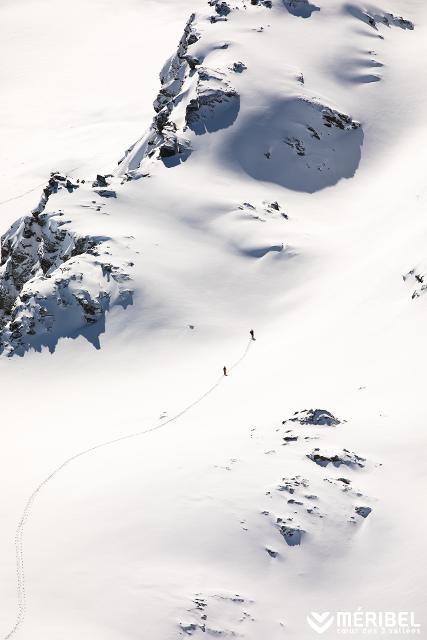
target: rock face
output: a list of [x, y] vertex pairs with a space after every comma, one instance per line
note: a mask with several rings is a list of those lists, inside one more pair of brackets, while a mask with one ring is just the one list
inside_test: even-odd
[[318, 409], [312, 409], [308, 410], [305, 410], [295, 413], [293, 417], [288, 420], [283, 422], [284, 425], [287, 422], [297, 422], [302, 425], [327, 426], [337, 426], [341, 422], [333, 414], [326, 410]]
[[32, 212], [35, 217], [39, 214], [43, 212], [51, 195], [57, 193], [60, 189], [65, 188], [71, 194], [79, 185], [74, 184], [70, 179], [54, 172], [51, 174], [47, 184], [43, 189], [41, 198], [38, 204]]
[[171, 110], [173, 106], [171, 102], [179, 93], [189, 72], [195, 68], [200, 62], [189, 54], [189, 48], [197, 42], [200, 37], [195, 27], [195, 14], [192, 14], [185, 27], [183, 35], [179, 43], [176, 54], [169, 59], [164, 66], [160, 74], [161, 88], [157, 97], [154, 103], [154, 109], [159, 114], [163, 109], [169, 105], [167, 112]]
[[195, 91], [195, 95], [189, 102], [186, 109], [186, 124], [196, 135], [202, 135], [207, 132], [213, 132], [228, 127], [236, 120], [240, 107], [240, 96], [230, 84], [225, 73], [218, 70], [214, 70], [203, 67], [198, 69], [198, 79]]
[[276, 201], [271, 202], [267, 201], [264, 201], [260, 204], [253, 204], [248, 202], [244, 202], [239, 205], [236, 211], [238, 218], [245, 220], [250, 219], [262, 222], [267, 222], [273, 219], [280, 218], [287, 220], [289, 215], [283, 210], [281, 205]]
[[[207, 132], [214, 132], [229, 126], [235, 121], [240, 109], [240, 98], [230, 81], [229, 76], [233, 73], [242, 73], [246, 67], [240, 61], [230, 68], [220, 69], [211, 69], [202, 65], [204, 54], [195, 55], [193, 47], [201, 38], [193, 13], [187, 24], [175, 55], [170, 58], [164, 66], [160, 75], [161, 87], [154, 104], [155, 115], [151, 126], [144, 136], [127, 151], [124, 157], [119, 163], [122, 173], [132, 178], [145, 160], [160, 158], [168, 166], [185, 161], [191, 153], [191, 143], [189, 134], [201, 135]], [[226, 20], [232, 9], [229, 3], [215, 0], [208, 4], [216, 9], [211, 21]]]
[[137, 170], [145, 158], [159, 157], [165, 159], [182, 155], [184, 160], [190, 150], [189, 140], [182, 134], [186, 123], [174, 121], [171, 116], [176, 105], [176, 101], [185, 83], [200, 63], [198, 59], [190, 54], [190, 47], [198, 41], [200, 36], [195, 26], [195, 14], [192, 14], [186, 25], [176, 52], [165, 64], [160, 74], [161, 87], [153, 106], [156, 113], [151, 126], [144, 136], [126, 151], [125, 157], [120, 160], [119, 165], [122, 165], [123, 172], [131, 176], [133, 171]]
[[373, 11], [365, 11], [355, 5], [349, 4], [347, 7], [347, 11], [356, 18], [364, 22], [376, 30], [378, 30], [378, 24], [382, 24], [388, 27], [398, 27], [405, 30], [414, 30], [414, 24], [410, 21], [405, 19], [401, 16], [395, 16], [394, 14], [385, 12], [383, 13], [377, 13]]
[[[217, 16], [224, 17], [228, 15], [231, 11], [231, 8], [229, 4], [223, 0], [209, 0], [209, 5], [213, 7], [215, 9]], [[215, 21], [216, 16], [212, 16], [210, 21]], [[214, 20], [211, 19], [214, 18]]]
[[239, 61], [238, 62], [234, 62], [230, 69], [236, 73], [243, 73], [243, 71], [247, 70], [247, 67], [243, 62]]
[[427, 285], [425, 265], [419, 265], [416, 267], [412, 268], [409, 272], [402, 276], [405, 283], [412, 287], [412, 295], [413, 300], [425, 294], [427, 290]]
[[[41, 202], [32, 214], [18, 219], [1, 238], [0, 283], [0, 353], [22, 355], [31, 347], [38, 349], [46, 345], [53, 351], [59, 338], [65, 336], [74, 337], [88, 326], [101, 322], [92, 332], [92, 340], [96, 343], [98, 333], [102, 331], [105, 312], [114, 304], [126, 305], [132, 302], [132, 293], [123, 286], [129, 278], [121, 266], [114, 265], [102, 258], [103, 248], [110, 239], [103, 237], [79, 236], [70, 229], [63, 213], [39, 211], [46, 208], [48, 196], [45, 189]], [[55, 189], [52, 182], [50, 188]]]

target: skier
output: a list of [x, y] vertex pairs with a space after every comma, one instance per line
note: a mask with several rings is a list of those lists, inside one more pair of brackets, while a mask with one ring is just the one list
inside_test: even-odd
[[252, 340], [255, 341], [256, 339], [254, 335], [254, 331], [252, 328], [250, 331], [250, 335]]
[[223, 368], [223, 372], [224, 376], [225, 376], [229, 375], [227, 373], [227, 369], [225, 365]]

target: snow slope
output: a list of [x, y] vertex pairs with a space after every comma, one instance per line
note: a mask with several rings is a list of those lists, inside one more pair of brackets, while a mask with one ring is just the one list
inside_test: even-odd
[[[1, 276], [11, 296], [0, 364], [3, 395], [2, 499], [0, 620], [4, 638], [147, 638], [161, 640], [189, 637], [317, 638], [305, 619], [311, 611], [412, 611], [424, 626], [426, 520], [423, 512], [425, 421], [423, 402], [425, 235], [425, 99], [426, 9], [419, 0], [374, 6], [337, 1], [250, 3], [228, 3], [185, 2], [180, 30], [175, 29], [176, 7], [167, 27], [169, 59], [161, 69], [161, 91], [152, 114], [141, 105], [141, 137], [124, 157], [119, 152], [108, 168], [89, 164], [86, 156], [106, 144], [109, 153], [128, 145], [129, 122], [106, 143], [103, 133], [77, 137], [75, 154], [83, 158], [85, 171], [72, 174], [72, 189], [59, 179], [42, 198], [5, 215]], [[152, 1], [146, 9], [133, 2], [119, 13], [124, 29], [136, 30], [135, 16], [144, 11], [153, 23], [173, 5]], [[126, 92], [105, 85], [105, 100], [118, 101], [123, 120], [128, 106], [135, 131], [135, 100], [142, 80], [133, 78]], [[317, 414], [293, 414], [310, 408], [332, 412], [338, 424], [317, 424]], [[164, 38], [155, 35], [149, 46], [164, 58]], [[52, 169], [67, 173], [67, 154], [52, 157], [65, 163]], [[26, 324], [38, 313], [34, 335]], [[124, 83], [120, 64], [111, 76]], [[15, 555], [18, 551], [18, 611]], [[24, 237], [25, 223], [35, 235]], [[26, 220], [6, 231], [22, 215]], [[258, 340], [248, 341], [251, 327]], [[20, 290], [22, 272], [29, 276]], [[325, 637], [339, 636], [331, 627]]]

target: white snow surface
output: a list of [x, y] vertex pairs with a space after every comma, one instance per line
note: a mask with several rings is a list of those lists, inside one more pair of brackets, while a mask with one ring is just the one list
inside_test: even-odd
[[[308, 640], [318, 636], [305, 621], [310, 611], [413, 611], [425, 635], [426, 489], [425, 322], [427, 298], [422, 295], [426, 261], [427, 151], [426, 96], [427, 10], [422, 0], [395, 0], [378, 5], [321, 0], [306, 18], [280, 0], [270, 7], [234, 0], [226, 20], [209, 21], [217, 12], [203, 0], [136, 0], [52, 3], [45, 0], [0, 3], [2, 60], [1, 234], [37, 206], [51, 170], [85, 181], [70, 193], [62, 187], [48, 198], [45, 214], [64, 214], [65, 229], [81, 237], [103, 237], [98, 256], [77, 256], [74, 268], [86, 291], [107, 291], [100, 264], [111, 263], [125, 270], [133, 304], [114, 304], [86, 331], [82, 317], [54, 311], [41, 339], [19, 353], [8, 350], [0, 358], [1, 393], [0, 626], [2, 637], [26, 640], [178, 640], [182, 638], [229, 637]], [[171, 159], [158, 156], [163, 139], [152, 131], [153, 103], [160, 87], [157, 75], [176, 48], [192, 11], [198, 40], [188, 48], [199, 63], [194, 70], [183, 66], [170, 117], [187, 150]], [[191, 100], [212, 96], [211, 90], [231, 90], [237, 98], [202, 108], [197, 126], [187, 126], [186, 109]], [[46, 278], [39, 269], [25, 286], [55, 300], [56, 263]], [[340, 421], [332, 426], [290, 420], [296, 411], [327, 410]], [[373, 27], [362, 17], [390, 14], [412, 21], [414, 30], [376, 20]], [[354, 126], [324, 126], [329, 110], [349, 117]], [[104, 176], [117, 197], [104, 197], [92, 183], [98, 172]], [[107, 278], [110, 295], [119, 295], [116, 285]], [[154, 140], [154, 155], [147, 155], [147, 140]], [[126, 148], [140, 139], [118, 167]], [[243, 62], [247, 69], [232, 71], [235, 62]], [[366, 518], [354, 509], [369, 506]], [[332, 628], [323, 637], [339, 637]]]

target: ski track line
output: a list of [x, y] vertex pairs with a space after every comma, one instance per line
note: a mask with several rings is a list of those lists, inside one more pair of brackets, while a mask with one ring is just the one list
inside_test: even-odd
[[[0, 202], [0, 206], [8, 203], [22, 198], [29, 194], [34, 192], [41, 188], [46, 186], [47, 182], [47, 178], [45, 181], [31, 188], [30, 189], [15, 196], [13, 196]], [[80, 165], [68, 171], [63, 172], [67, 176], [72, 174], [79, 169], [85, 165]], [[111, 167], [114, 161], [109, 161], [108, 165], [103, 165], [100, 171], [104, 171], [107, 167]], [[94, 159], [97, 156], [93, 156], [90, 160]]]
[[[40, 483], [29, 497], [26, 503], [15, 534], [17, 598], [18, 603], [16, 620], [14, 626], [3, 638], [7, 640], [15, 634], [25, 619], [26, 609], [25, 572], [24, 562], [23, 539], [24, 529], [30, 515], [33, 505], [42, 489], [59, 473], [67, 466], [79, 458], [105, 447], [111, 446], [120, 442], [149, 434], [160, 429], [177, 420], [201, 402], [217, 388], [218, 388], [223, 381], [225, 376], [221, 376], [204, 394], [185, 407], [178, 413], [172, 417], [156, 425], [145, 430], [129, 434], [95, 445], [76, 454], [67, 459]], [[254, 340], [250, 339], [242, 355], [228, 370], [230, 372], [236, 368], [246, 357]]]

